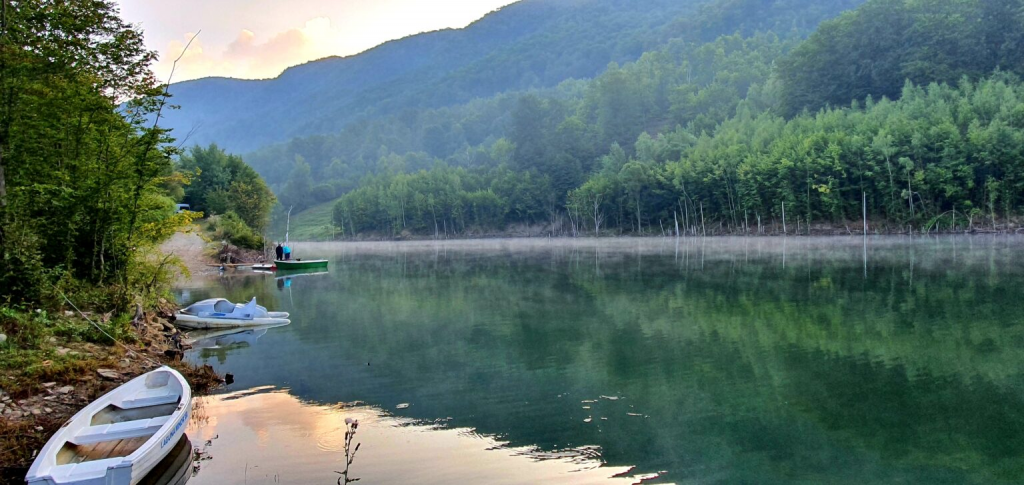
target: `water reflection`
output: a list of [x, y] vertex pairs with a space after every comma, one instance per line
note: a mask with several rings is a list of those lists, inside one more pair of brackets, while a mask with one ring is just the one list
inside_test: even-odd
[[219, 363], [224, 363], [230, 350], [250, 347], [256, 345], [258, 340], [265, 335], [271, 329], [289, 325], [287, 324], [280, 324], [255, 327], [213, 330], [202, 330], [192, 331], [187, 334], [186, 344], [191, 350], [191, 355], [196, 355], [204, 359], [216, 358]]
[[[346, 419], [359, 420], [358, 476], [365, 483], [508, 483], [606, 483], [613, 474], [629, 473], [627, 468], [603, 468], [597, 459], [583, 455], [547, 456], [536, 454], [534, 448], [510, 448], [503, 442], [467, 429], [452, 428], [394, 416], [376, 407], [344, 404], [328, 406], [306, 404], [285, 391], [265, 388], [256, 391], [201, 398], [211, 418], [202, 424], [191, 423], [188, 432], [198, 441], [211, 440], [210, 460], [204, 463], [202, 472], [192, 483], [337, 483], [339, 464], [345, 461]], [[621, 483], [634, 483], [634, 479], [622, 478]]]
[[137, 485], [185, 485], [194, 475], [194, 460], [192, 443], [187, 435], [183, 435], [173, 447], [166, 457], [162, 460], [144, 477], [139, 481]]
[[278, 273], [275, 278], [278, 291], [283, 291], [287, 290], [289, 299], [292, 298], [293, 283], [300, 278], [317, 277], [327, 276], [330, 273], [325, 271], [308, 272], [284, 271]]
[[[968, 483], [1015, 482], [1023, 471], [1024, 319], [1018, 311], [1023, 272], [1020, 238], [858, 238], [762, 238], [598, 241], [594, 240], [322, 245], [307, 249], [332, 259], [332, 274], [302, 281], [302, 289], [279, 301], [280, 309], [292, 312], [293, 325], [265, 334], [258, 346], [228, 349], [211, 364], [236, 376], [236, 389], [276, 386], [315, 409], [332, 409], [338, 403], [365, 401], [368, 409], [388, 409], [416, 423], [441, 421], [447, 427], [475, 430], [470, 437], [503, 445], [492, 453], [446, 463], [450, 480], [493, 483], [491, 460], [504, 463], [509, 450], [528, 450], [512, 456], [582, 459], [598, 476], [659, 474], [662, 481], [782, 483], [796, 481], [843, 483], [885, 482]], [[418, 475], [388, 476], [397, 463], [364, 462], [360, 451], [359, 475], [374, 484], [435, 481], [428, 467]], [[232, 299], [277, 292], [275, 280], [251, 278], [215, 289]], [[281, 469], [293, 474], [305, 459], [297, 446], [275, 458]], [[376, 441], [372, 452], [404, 457], [407, 450], [395, 441]], [[281, 413], [279, 426], [309, 434], [311, 423]], [[250, 446], [247, 432], [222, 434], [229, 448]], [[273, 401], [247, 407], [247, 413], [273, 412]], [[420, 427], [418, 433], [428, 437], [447, 428]], [[205, 363], [213, 357], [194, 352], [189, 358]], [[332, 474], [339, 458], [317, 471]], [[557, 474], [533, 481], [557, 483]]]

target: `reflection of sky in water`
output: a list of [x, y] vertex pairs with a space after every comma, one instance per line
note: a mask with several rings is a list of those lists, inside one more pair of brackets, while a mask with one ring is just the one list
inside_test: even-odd
[[450, 429], [440, 425], [428, 425], [393, 416], [377, 408], [361, 405], [318, 406], [303, 403], [285, 391], [264, 389], [257, 391], [200, 398], [195, 419], [187, 432], [199, 448], [210, 439], [210, 445], [204, 447], [211, 459], [201, 462], [201, 472], [189, 483], [334, 483], [339, 476], [334, 471], [344, 469], [345, 418], [357, 419], [360, 425], [352, 445], [361, 444], [350, 471], [350, 478], [361, 478], [360, 483], [409, 483], [432, 484], [469, 483], [513, 484], [534, 483], [633, 483], [634, 479], [609, 479], [615, 474], [630, 474], [626, 467], [602, 467], [593, 449], [569, 450], [559, 453], [542, 453], [530, 448], [511, 448], [492, 437], [479, 435], [468, 429]]
[[[283, 484], [304, 473], [330, 473], [337, 468], [306, 455], [308, 449], [321, 458], [337, 439], [305, 414], [337, 413], [336, 403], [367, 402], [345, 412], [362, 413], [375, 425], [360, 429], [360, 438], [388, 457], [355, 464], [367, 483], [437, 482], [562, 482], [559, 462], [588, 469], [587, 479], [600, 480], [635, 466], [631, 474], [666, 472], [662, 481], [744, 483], [985, 483], [1017, 481], [1024, 466], [1024, 318], [1020, 313], [1023, 239], [1010, 237], [946, 238], [750, 238], [691, 240], [484, 241], [439, 243], [296, 245], [302, 256], [331, 258], [330, 274], [275, 276], [233, 272], [192, 286], [191, 300], [222, 295], [239, 302], [254, 296], [271, 310], [291, 311], [293, 324], [249, 338], [214, 338], [188, 358], [235, 375], [234, 391], [268, 386], [288, 391], [212, 398], [210, 420], [222, 424], [215, 445], [221, 452], [199, 480], [239, 479], [252, 450], [261, 441], [274, 448], [274, 425], [250, 432], [240, 419], [274, 420], [295, 436], [266, 461], [278, 464]], [[420, 423], [442, 422], [464, 438], [439, 448], [425, 443], [443, 430], [423, 426], [403, 427], [377, 409]], [[405, 454], [435, 464], [434, 468], [405, 467]], [[554, 458], [554, 464], [538, 465], [538, 457]], [[265, 400], [288, 398], [295, 406]], [[388, 475], [396, 466], [409, 475]]]

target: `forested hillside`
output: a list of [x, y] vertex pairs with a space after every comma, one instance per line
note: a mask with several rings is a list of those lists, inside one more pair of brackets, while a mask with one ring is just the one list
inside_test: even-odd
[[246, 159], [269, 180], [284, 206], [300, 210], [337, 199], [330, 234], [379, 236], [500, 233], [514, 227], [540, 227], [549, 234], [665, 234], [680, 229], [691, 233], [782, 232], [785, 205], [788, 232], [808, 231], [808, 222], [842, 227], [860, 218], [864, 202], [879, 231], [944, 227], [970, 228], [1015, 216], [1020, 206], [1019, 148], [1022, 135], [1019, 73], [1024, 72], [1019, 39], [1024, 35], [1024, 3], [1020, 0], [896, 1], [842, 2], [715, 0], [665, 22], [656, 43], [632, 62], [610, 63], [592, 79], [570, 79], [549, 87], [514, 90], [440, 107], [414, 104], [394, 115], [365, 117], [332, 134], [299, 138], [249, 154]]
[[[599, 90], [595, 81], [569, 80], [550, 88], [514, 91], [438, 109], [404, 109], [400, 115], [364, 118], [335, 134], [304, 137], [249, 154], [246, 158], [274, 187], [285, 205], [301, 208], [333, 199], [355, 187], [363, 176], [388, 170], [411, 171], [432, 167], [436, 159], [464, 167], [495, 164], [483, 154], [496, 140], [511, 136], [513, 114], [524, 95], [560, 102], [562, 113], [549, 115], [548, 123], [558, 124], [585, 103], [588, 112], [582, 122], [594, 124], [601, 115], [606, 124], [601, 137], [579, 141], [589, 153], [578, 153], [575, 158], [588, 158], [585, 164], [592, 164], [594, 156], [607, 152], [612, 140], [630, 147], [642, 130], [655, 132], [700, 118], [699, 123], [712, 126], [730, 114], [730, 108], [746, 95], [747, 84], [767, 78], [773, 61], [822, 21], [858, 4], [860, 0], [812, 1], [717, 0], [701, 6], [696, 13], [677, 16], [667, 23], [658, 46], [648, 50], [633, 74], [611, 75], [607, 61], [599, 67], [608, 79]], [[761, 47], [743, 46], [745, 53], [736, 53], [736, 43], [754, 35], [759, 42], [779, 44]], [[612, 114], [620, 101], [627, 111], [638, 105], [644, 111], [638, 124], [635, 114]], [[394, 167], [395, 156], [381, 163], [390, 154], [402, 155], [403, 163]], [[640, 69], [648, 69], [650, 79], [640, 80]], [[655, 3], [637, 2], [653, 10], [659, 8]], [[711, 85], [711, 89], [698, 94], [694, 91]], [[729, 37], [718, 40], [720, 32], [727, 32]], [[643, 97], [637, 105], [629, 99]], [[770, 30], [782, 33], [756, 34]], [[308, 171], [310, 179], [301, 180]], [[660, 11], [667, 18], [672, 13]]]
[[464, 29], [439, 31], [390, 42], [361, 54], [344, 58], [330, 58], [291, 68], [275, 79], [263, 81], [204, 79], [172, 85], [171, 91], [181, 110], [168, 114], [168, 126], [180, 133], [192, 132], [190, 140], [202, 145], [214, 142], [231, 151], [247, 151], [298, 136], [336, 132], [353, 121], [397, 113], [410, 109], [448, 106], [510, 90], [550, 87], [570, 78], [588, 78], [600, 73], [609, 62], [629, 62], [660, 43], [671, 20], [692, 13], [706, 0], [526, 0], [498, 10]]
[[802, 109], [816, 110], [826, 105], [841, 106], [868, 96], [897, 98], [906, 80], [919, 84], [937, 83], [957, 83], [964, 75], [976, 80], [998, 69], [1024, 75], [1024, 13], [1019, 0], [925, 0], [915, 1], [870, 2], [863, 7], [825, 24], [805, 43], [781, 64], [780, 77], [783, 81], [785, 108], [790, 115]]
[[828, 110], [788, 120], [745, 104], [738, 115], [720, 125], [714, 135], [695, 136], [681, 128], [655, 138], [643, 133], [629, 154], [617, 146], [600, 160], [593, 175], [563, 201], [556, 177], [532, 171], [511, 171], [504, 164], [494, 169], [470, 169], [442, 166], [412, 174], [388, 174], [367, 179], [361, 188], [343, 197], [335, 207], [335, 222], [349, 234], [446, 233], [460, 234], [501, 230], [512, 224], [552, 223], [552, 231], [574, 234], [602, 231], [663, 234], [674, 233], [677, 220], [682, 232], [699, 235], [728, 232], [771, 233], [783, 231], [783, 210], [788, 210], [789, 234], [807, 231], [807, 222], [858, 220], [865, 195], [873, 219], [882, 219], [892, 230], [907, 222], [921, 229], [987, 226], [997, 218], [1018, 211], [1024, 201], [1024, 91], [1017, 79], [1003, 75], [977, 84], [965, 82], [958, 88], [934, 84], [924, 88], [907, 84], [899, 101], [871, 102], [863, 107]]

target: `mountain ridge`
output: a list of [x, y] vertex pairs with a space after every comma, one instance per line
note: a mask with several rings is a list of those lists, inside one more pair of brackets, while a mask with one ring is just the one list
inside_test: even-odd
[[[172, 102], [182, 108], [166, 115], [165, 126], [179, 134], [192, 133], [188, 143], [206, 144], [214, 142], [230, 150], [245, 152], [297, 136], [334, 132], [362, 116], [395, 113], [406, 107], [441, 107], [518, 88], [549, 87], [570, 78], [595, 76], [610, 62], [635, 60], [649, 43], [656, 42], [657, 30], [681, 13], [703, 4], [706, 0], [628, 2], [621, 0], [578, 0], [570, 3], [553, 0], [524, 0], [496, 10], [462, 29], [443, 29], [390, 41], [356, 55], [345, 57], [330, 57], [292, 67], [270, 80], [241, 80], [229, 78], [204, 78], [171, 85]], [[485, 73], [486, 79], [467, 80], [456, 92], [437, 85], [459, 72]], [[587, 51], [586, 58], [571, 65], [563, 59], [578, 56], [579, 50]]]

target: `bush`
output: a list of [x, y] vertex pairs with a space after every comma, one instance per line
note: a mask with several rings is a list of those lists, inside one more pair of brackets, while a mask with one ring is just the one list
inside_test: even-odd
[[211, 228], [217, 238], [229, 241], [232, 244], [241, 248], [255, 250], [259, 250], [263, 248], [264, 244], [264, 239], [251, 228], [234, 212], [229, 212], [215, 218], [211, 218]]

